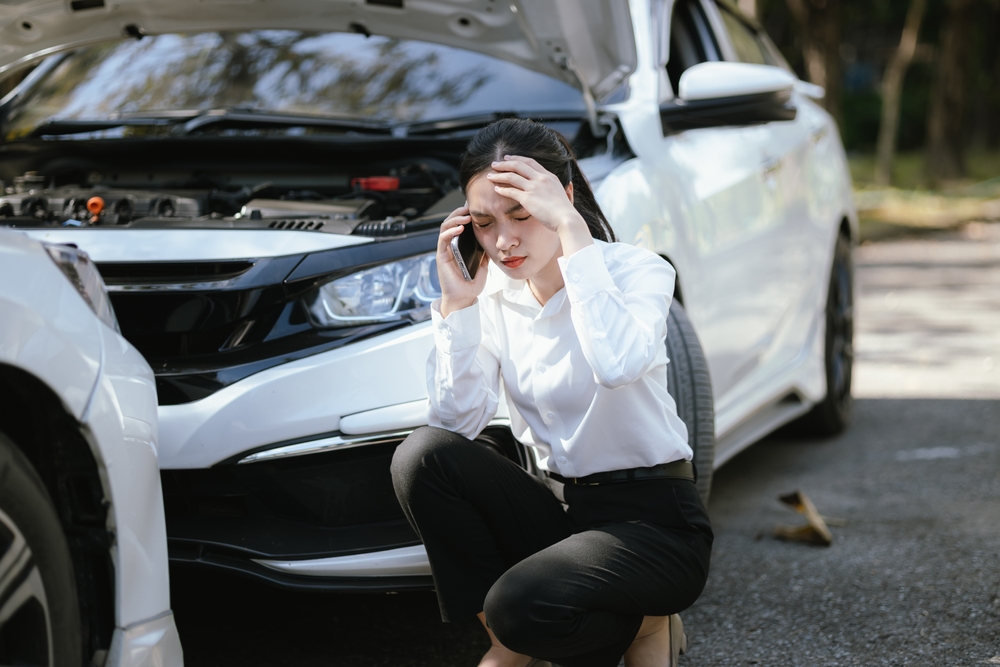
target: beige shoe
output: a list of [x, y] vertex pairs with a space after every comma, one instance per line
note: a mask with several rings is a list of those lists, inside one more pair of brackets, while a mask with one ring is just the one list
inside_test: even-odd
[[679, 659], [679, 655], [686, 653], [687, 649], [687, 637], [683, 628], [683, 623], [678, 613], [669, 617], [669, 626], [671, 649], [671, 660], [669, 664], [670, 667], [677, 667]]

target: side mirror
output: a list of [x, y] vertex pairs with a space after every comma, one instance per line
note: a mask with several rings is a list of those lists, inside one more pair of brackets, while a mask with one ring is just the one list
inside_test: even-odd
[[791, 104], [791, 93], [799, 79], [780, 67], [745, 63], [721, 62], [706, 62], [689, 67], [680, 77], [678, 97], [661, 105], [660, 111], [664, 135], [689, 129], [728, 126], [740, 126], [792, 120], [796, 117], [796, 109]]

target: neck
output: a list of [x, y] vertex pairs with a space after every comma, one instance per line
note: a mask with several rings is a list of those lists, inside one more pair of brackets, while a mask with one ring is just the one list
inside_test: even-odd
[[530, 289], [537, 300], [543, 306], [561, 289], [564, 287], [564, 280], [557, 261], [558, 257], [562, 255], [561, 251], [540, 271], [534, 276], [527, 281]]

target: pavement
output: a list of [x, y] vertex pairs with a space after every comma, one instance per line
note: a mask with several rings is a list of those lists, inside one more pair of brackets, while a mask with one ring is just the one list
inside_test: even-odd
[[[1000, 225], [973, 223], [957, 229], [873, 242], [857, 248], [857, 324], [854, 422], [837, 438], [815, 441], [786, 429], [749, 448], [716, 473], [709, 509], [717, 535], [709, 584], [699, 601], [683, 615], [691, 645], [680, 666], [1000, 665]], [[240, 580], [176, 573], [172, 597], [188, 667], [239, 665], [353, 666], [400, 665], [475, 665], [488, 644], [476, 622], [441, 625], [432, 594], [331, 596], [279, 591]], [[844, 525], [832, 525], [833, 543], [827, 547], [775, 540], [770, 534], [777, 524], [800, 524], [804, 519], [777, 501], [778, 494], [801, 489], [824, 516], [844, 519]]]

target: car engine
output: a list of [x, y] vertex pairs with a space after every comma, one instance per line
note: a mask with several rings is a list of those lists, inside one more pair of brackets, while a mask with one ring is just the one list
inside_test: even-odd
[[453, 169], [439, 163], [431, 167], [423, 163], [394, 173], [336, 178], [341, 187], [305, 190], [265, 182], [236, 189], [208, 188], [155, 188], [114, 187], [100, 183], [92, 185], [56, 185], [44, 175], [32, 171], [14, 179], [14, 185], [0, 188], [0, 226], [29, 228], [46, 227], [106, 227], [149, 229], [184, 228], [216, 229], [223, 228], [292, 230], [372, 236], [395, 236], [440, 224], [444, 216], [464, 201]]

